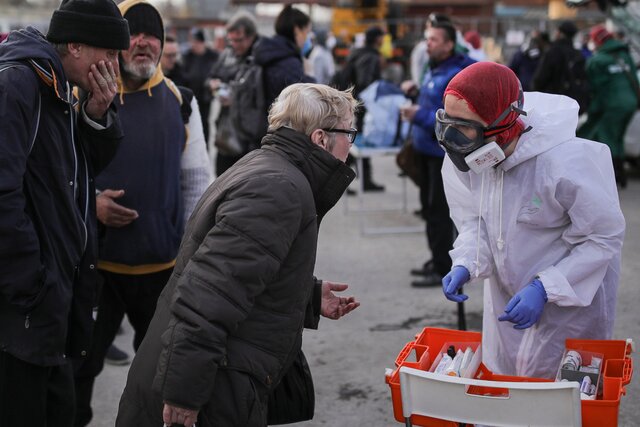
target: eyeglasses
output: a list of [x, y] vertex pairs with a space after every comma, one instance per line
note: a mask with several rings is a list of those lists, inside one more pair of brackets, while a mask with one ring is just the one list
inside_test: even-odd
[[341, 133], [346, 134], [348, 139], [351, 144], [354, 142], [357, 135], [358, 131], [356, 128], [346, 129], [339, 129], [333, 128], [335, 129], [321, 129], [324, 131], [330, 133]]

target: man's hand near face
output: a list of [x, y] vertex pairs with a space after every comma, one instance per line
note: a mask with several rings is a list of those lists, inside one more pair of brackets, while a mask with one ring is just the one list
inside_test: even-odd
[[97, 64], [92, 64], [88, 76], [91, 88], [90, 89], [85, 107], [85, 112], [92, 120], [99, 120], [104, 116], [117, 92], [117, 76], [112, 62], [99, 61]]

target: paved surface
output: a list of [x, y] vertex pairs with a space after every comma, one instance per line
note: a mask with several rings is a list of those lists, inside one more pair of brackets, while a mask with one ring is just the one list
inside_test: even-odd
[[[325, 219], [322, 225], [316, 272], [318, 277], [350, 283], [350, 290], [363, 304], [358, 310], [340, 321], [321, 320], [319, 331], [305, 331], [304, 350], [311, 366], [316, 388], [316, 414], [314, 420], [292, 426], [318, 427], [399, 426], [393, 417], [389, 386], [384, 383], [384, 369], [392, 367], [397, 354], [424, 326], [456, 328], [456, 306], [443, 298], [441, 289], [412, 289], [408, 270], [421, 264], [427, 257], [424, 233], [363, 236], [360, 227], [405, 226], [422, 226], [422, 222], [410, 213], [394, 212], [360, 214], [346, 211], [344, 198]], [[637, 286], [640, 273], [640, 178], [635, 177], [620, 195], [627, 222], [622, 278], [618, 295], [618, 309], [615, 338], [621, 339], [631, 337], [640, 345], [640, 293]], [[95, 383], [93, 427], [113, 426], [119, 399], [126, 377], [127, 367], [107, 366]], [[373, 158], [374, 178], [388, 187], [382, 194], [365, 194], [364, 207], [395, 208], [402, 205], [402, 187], [392, 157]], [[640, 426], [640, 381], [636, 377], [627, 388], [627, 396], [621, 400], [619, 426]], [[466, 289], [470, 297], [466, 305], [470, 329], [481, 330], [482, 288], [477, 286]], [[131, 328], [125, 324], [125, 334], [117, 338], [117, 344], [131, 353]], [[417, 208], [417, 189], [410, 182], [407, 187], [410, 212]], [[350, 209], [358, 207], [357, 199], [350, 197], [348, 203]], [[638, 364], [637, 354], [633, 357]]]

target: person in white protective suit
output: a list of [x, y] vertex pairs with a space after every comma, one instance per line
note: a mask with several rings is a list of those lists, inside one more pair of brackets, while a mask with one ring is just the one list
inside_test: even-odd
[[523, 93], [516, 75], [507, 67], [487, 61], [470, 65], [451, 80], [444, 94], [444, 108], [436, 114], [436, 135], [447, 153], [442, 172], [451, 215], [459, 232], [451, 254], [453, 269], [443, 280], [443, 291], [448, 299], [459, 302], [467, 299], [460, 288], [470, 280], [484, 279], [483, 362], [494, 373], [554, 379], [568, 338], [610, 339], [613, 327], [625, 221], [620, 208], [609, 148], [604, 144], [575, 137], [579, 105], [568, 97], [532, 92]]

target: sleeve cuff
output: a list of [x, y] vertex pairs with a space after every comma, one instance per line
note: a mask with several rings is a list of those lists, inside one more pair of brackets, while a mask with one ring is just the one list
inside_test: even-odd
[[105, 115], [104, 119], [100, 120], [101, 121], [96, 121], [90, 118], [86, 113], [85, 109], [87, 101], [85, 101], [81, 107], [81, 114], [84, 121], [95, 130], [104, 130], [110, 127], [112, 121], [108, 111]]
[[321, 311], [322, 293], [322, 280], [314, 278], [314, 287], [312, 305], [313, 303], [313, 311], [319, 315], [320, 315]]
[[554, 266], [552, 266], [537, 274], [538, 279], [542, 284], [546, 292], [549, 303], [553, 303], [559, 306], [571, 306], [582, 305], [578, 297], [569, 283], [561, 272]]

